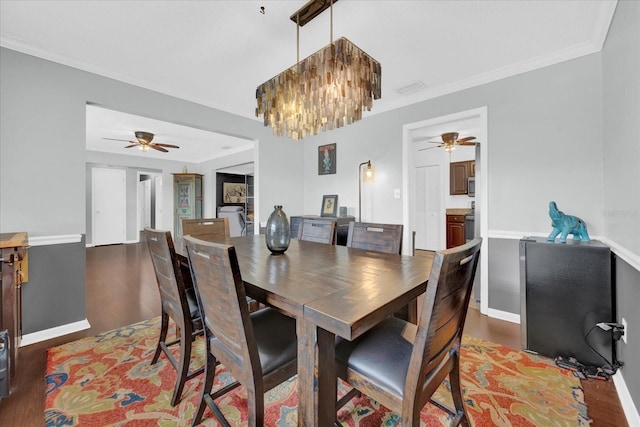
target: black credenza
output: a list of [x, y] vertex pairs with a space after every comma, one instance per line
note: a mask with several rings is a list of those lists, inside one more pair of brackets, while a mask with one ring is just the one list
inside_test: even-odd
[[298, 233], [298, 229], [302, 218], [325, 219], [333, 219], [337, 220], [337, 229], [336, 244], [346, 246], [347, 238], [348, 237], [349, 223], [355, 221], [355, 216], [335, 217], [323, 217], [311, 215], [305, 215], [301, 216], [290, 216], [290, 222], [291, 238], [297, 238]]
[[[615, 322], [615, 297], [612, 282], [612, 257], [610, 248], [599, 241], [582, 242], [568, 239], [566, 243], [549, 242], [543, 237], [524, 237], [520, 242], [521, 322], [521, 339], [523, 349], [552, 358], [557, 356], [574, 357], [584, 365], [604, 367], [615, 359], [612, 334], [594, 326], [599, 322]], [[593, 350], [597, 351], [602, 357], [598, 356]]]

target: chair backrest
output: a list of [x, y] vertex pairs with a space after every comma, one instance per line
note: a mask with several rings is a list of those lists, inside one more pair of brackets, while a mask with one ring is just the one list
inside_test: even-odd
[[461, 339], [479, 257], [482, 239], [478, 238], [461, 246], [437, 252], [434, 259], [420, 316], [405, 387], [405, 396], [422, 395], [421, 404], [426, 403], [432, 390], [422, 387], [425, 376], [440, 365], [447, 366], [444, 360], [452, 357], [452, 351], [459, 357]]
[[218, 218], [228, 218], [229, 221], [230, 237], [235, 237], [244, 235], [245, 231], [246, 223], [245, 225], [244, 211], [243, 207], [239, 206], [222, 206], [218, 208]]
[[387, 253], [400, 254], [402, 245], [403, 225], [354, 222], [350, 222], [346, 246], [349, 247]]
[[226, 238], [232, 237], [230, 235], [229, 219], [226, 217], [222, 218], [190, 219], [182, 219], [183, 236], [189, 235], [202, 240], [216, 242], [224, 242]]
[[234, 246], [207, 242], [187, 236], [184, 239], [195, 288], [207, 333], [207, 339], [215, 337], [212, 350], [216, 356], [231, 372], [234, 377], [239, 380], [246, 377], [261, 378], [262, 374], [253, 327], [250, 319], [246, 297]]
[[169, 231], [151, 229], [146, 227], [143, 232], [148, 246], [155, 272], [163, 310], [169, 314], [174, 320], [190, 318], [190, 312], [183, 278], [179, 262], [176, 256], [173, 241]]
[[298, 229], [298, 240], [301, 240], [329, 244], [335, 244], [336, 239], [337, 221], [334, 219], [327, 219], [304, 218], [303, 217]]

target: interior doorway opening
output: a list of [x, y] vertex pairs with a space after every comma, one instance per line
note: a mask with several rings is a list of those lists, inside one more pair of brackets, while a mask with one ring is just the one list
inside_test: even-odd
[[[414, 231], [416, 246], [432, 247], [436, 250], [446, 248], [446, 209], [452, 202], [449, 198], [449, 163], [457, 158], [455, 153], [461, 148], [471, 148], [471, 155], [475, 160], [475, 198], [457, 199], [465, 203], [475, 202], [474, 237], [483, 237], [481, 258], [476, 279], [476, 298], [480, 303], [480, 309], [483, 314], [488, 314], [488, 241], [486, 237], [488, 232], [487, 179], [488, 150], [487, 125], [487, 106], [404, 125], [403, 130], [403, 192], [406, 196], [403, 202], [403, 223], [406, 224], [404, 241], [412, 241]], [[432, 148], [435, 144], [428, 142], [447, 132], [459, 132], [461, 137], [473, 135], [478, 143], [475, 147], [458, 147], [450, 154], [445, 152], [443, 148]], [[436, 234], [436, 237], [429, 236], [428, 233]]]

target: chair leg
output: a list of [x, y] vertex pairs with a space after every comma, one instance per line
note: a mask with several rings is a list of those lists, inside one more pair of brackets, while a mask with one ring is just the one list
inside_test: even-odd
[[205, 379], [202, 390], [200, 403], [195, 417], [192, 423], [192, 427], [197, 425], [201, 423], [204, 412], [207, 406], [207, 402], [206, 398], [209, 397], [213, 386], [217, 361], [215, 357], [207, 350], [207, 355], [205, 369]]
[[246, 387], [247, 396], [248, 416], [248, 426], [251, 427], [264, 426], [264, 390], [260, 387]]
[[460, 419], [458, 423], [464, 426], [469, 426], [469, 422], [464, 403], [460, 378], [459, 363], [459, 357], [456, 354], [453, 368], [449, 374], [451, 391], [454, 404], [457, 415]]
[[186, 327], [181, 331], [183, 332], [180, 338], [180, 356], [179, 369], [177, 369], [177, 380], [175, 386], [171, 404], [175, 406], [179, 403], [184, 386], [187, 380], [190, 364], [192, 346], [193, 340], [190, 331], [186, 331]]
[[151, 366], [157, 363], [159, 357], [162, 351], [162, 343], [166, 342], [167, 330], [168, 332], [169, 317], [167, 313], [163, 312], [161, 318], [161, 327], [158, 341], [154, 355], [151, 362]]

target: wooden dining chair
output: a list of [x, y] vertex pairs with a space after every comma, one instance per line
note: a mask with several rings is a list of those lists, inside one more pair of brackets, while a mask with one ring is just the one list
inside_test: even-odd
[[[451, 425], [469, 425], [462, 394], [459, 369], [461, 340], [480, 251], [481, 239], [476, 239], [464, 245], [437, 252], [432, 267], [418, 326], [394, 317], [388, 318], [355, 340], [351, 341], [339, 339], [336, 348], [336, 366], [338, 376], [355, 388], [337, 402], [337, 408], [341, 408], [357, 393], [361, 392], [402, 416], [402, 426], [420, 426], [420, 412], [428, 400], [454, 417]], [[433, 394], [448, 375], [455, 409], [450, 408], [432, 399]]]
[[[400, 254], [402, 249], [403, 229], [403, 224], [366, 223], [362, 222], [350, 222], [349, 227], [346, 246], [348, 247], [378, 252], [394, 254]], [[417, 299], [414, 300], [394, 314], [395, 316], [413, 323], [417, 323]]]
[[[264, 308], [250, 314], [245, 303], [246, 295], [234, 247], [195, 239], [187, 236], [185, 242], [194, 282], [205, 327], [207, 360], [205, 366], [205, 377], [200, 404], [192, 425], [200, 424], [207, 405], [224, 426], [227, 422], [214, 400], [240, 385], [245, 387], [247, 394], [249, 426], [262, 426], [264, 422], [264, 393], [297, 373], [297, 344], [295, 320], [271, 308]], [[219, 360], [236, 379], [235, 383], [223, 387], [212, 393], [216, 364]]]
[[[191, 358], [192, 344], [196, 337], [203, 334], [203, 325], [194, 290], [185, 286], [185, 282], [180, 264], [176, 257], [173, 241], [169, 231], [165, 231], [145, 228], [143, 232], [148, 246], [156, 276], [161, 302], [161, 325], [159, 337], [155, 352], [151, 362], [152, 365], [156, 363], [163, 351], [177, 373], [177, 377], [171, 402], [174, 407], [179, 403], [185, 382], [204, 372], [203, 368], [192, 371], [189, 368]], [[176, 339], [167, 342], [169, 319], [173, 320], [176, 326]], [[174, 345], [180, 345], [180, 359], [176, 360], [168, 348]]]
[[303, 218], [298, 229], [298, 240], [301, 240], [335, 245], [336, 238], [337, 222], [335, 219], [315, 218]]
[[400, 254], [402, 248], [403, 224], [388, 224], [355, 222], [350, 222], [346, 246], [356, 248], [385, 253]]
[[182, 219], [182, 224], [183, 236], [189, 235], [196, 238], [207, 241], [220, 242], [224, 242], [230, 235], [229, 218], [223, 218], [188, 219]]

